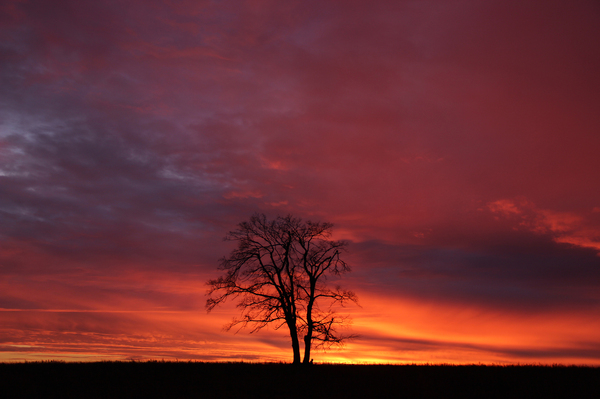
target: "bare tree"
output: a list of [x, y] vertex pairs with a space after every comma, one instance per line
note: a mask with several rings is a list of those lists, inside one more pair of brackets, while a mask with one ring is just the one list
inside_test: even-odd
[[354, 293], [337, 287], [331, 288], [326, 283], [328, 278], [349, 272], [350, 268], [340, 257], [346, 246], [346, 242], [330, 240], [333, 224], [305, 222], [290, 215], [269, 221], [264, 214], [256, 214], [247, 221], [240, 223], [236, 229], [228, 233], [226, 240], [237, 241], [237, 248], [227, 257], [221, 259], [219, 269], [225, 272], [223, 276], [207, 282], [209, 298], [205, 305], [209, 312], [230, 297], [239, 299], [237, 306], [242, 309], [241, 318], [233, 320], [226, 328], [228, 330], [237, 325], [252, 327], [251, 333], [257, 331], [272, 323], [276, 330], [286, 324], [290, 332], [294, 364], [300, 364], [300, 336], [304, 335], [304, 365], [311, 361], [311, 347], [314, 341], [317, 347], [329, 347], [356, 336], [339, 333], [338, 327], [346, 323], [349, 318], [336, 314], [335, 307], [358, 301]]

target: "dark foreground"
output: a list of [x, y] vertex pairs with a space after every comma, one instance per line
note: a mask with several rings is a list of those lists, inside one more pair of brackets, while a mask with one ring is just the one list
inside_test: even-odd
[[183, 398], [399, 398], [600, 398], [600, 368], [583, 367], [501, 366], [402, 366], [380, 365], [315, 365], [307, 367], [296, 367], [285, 364], [142, 362], [60, 363], [47, 362], [43, 363], [0, 364], [0, 396], [6, 398], [125, 398], [148, 397]]

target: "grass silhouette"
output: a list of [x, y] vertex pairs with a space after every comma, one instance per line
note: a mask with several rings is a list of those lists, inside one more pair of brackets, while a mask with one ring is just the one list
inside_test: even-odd
[[572, 366], [496, 366], [474, 365], [463, 366], [441, 365], [362, 365], [316, 364], [312, 366], [296, 366], [278, 363], [217, 363], [148, 361], [144, 362], [105, 362], [83, 363], [46, 362], [6, 363], [0, 364], [0, 396], [8, 398], [129, 398], [142, 397], [195, 398], [449, 398], [600, 398], [600, 368]]

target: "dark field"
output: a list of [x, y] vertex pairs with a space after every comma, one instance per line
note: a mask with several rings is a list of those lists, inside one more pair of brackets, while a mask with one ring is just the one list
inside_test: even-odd
[[420, 366], [364, 365], [315, 365], [307, 367], [297, 367], [286, 364], [150, 362], [120, 362], [74, 363], [43, 362], [38, 363], [0, 364], [0, 398], [133, 398], [137, 397], [194, 398], [400, 398], [523, 398], [539, 397], [548, 398], [600, 398], [600, 368], [585, 367], [501, 366]]

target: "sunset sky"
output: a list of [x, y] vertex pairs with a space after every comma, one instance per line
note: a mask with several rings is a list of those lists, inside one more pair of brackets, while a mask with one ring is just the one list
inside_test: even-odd
[[352, 332], [361, 336], [341, 349], [314, 353], [315, 362], [600, 364], [600, 3], [596, 0], [531, 1], [527, 0], [254, 1], [180, 0], [0, 0], [0, 361], [152, 359], [222, 361], [291, 361], [291, 346], [285, 330], [225, 332], [222, 327], [240, 312], [231, 303], [206, 314], [206, 279], [218, 277], [217, 262], [234, 248], [223, 236], [257, 211], [271, 218], [290, 213], [306, 220], [333, 222], [335, 238], [350, 241], [345, 259], [353, 269], [339, 284], [358, 293], [359, 305], [344, 309], [353, 319]]

